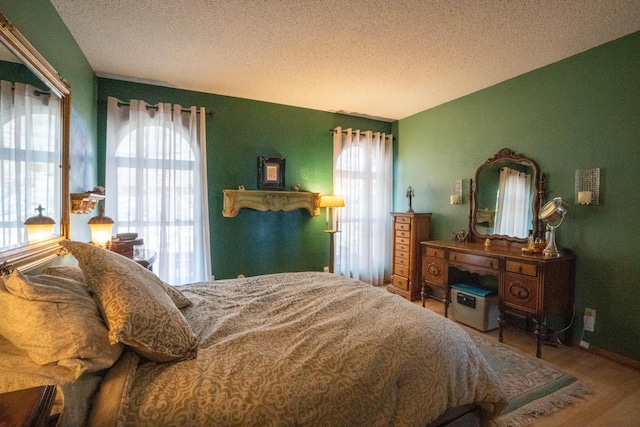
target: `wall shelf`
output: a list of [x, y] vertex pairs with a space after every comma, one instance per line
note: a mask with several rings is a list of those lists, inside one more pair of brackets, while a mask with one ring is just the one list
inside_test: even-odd
[[224, 197], [223, 206], [223, 217], [235, 217], [241, 208], [247, 208], [262, 211], [291, 211], [297, 209], [305, 209], [313, 216], [319, 215], [319, 193], [308, 192], [248, 190], [223, 190]]
[[87, 192], [83, 193], [74, 193], [70, 194], [71, 202], [71, 214], [84, 214], [91, 213], [99, 201], [104, 199], [106, 196], [99, 194]]

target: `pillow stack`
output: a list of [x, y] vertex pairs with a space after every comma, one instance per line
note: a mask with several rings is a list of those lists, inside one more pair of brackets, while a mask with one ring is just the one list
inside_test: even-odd
[[0, 278], [0, 333], [16, 347], [26, 352], [33, 361], [42, 366], [55, 364], [68, 368], [76, 379], [86, 372], [94, 372], [111, 367], [123, 351], [122, 344], [109, 342], [108, 330], [89, 291], [84, 284], [70, 279], [43, 275], [37, 276], [26, 276], [16, 270], [11, 275]]
[[[164, 362], [192, 358], [196, 355], [197, 340], [186, 320], [167, 292], [171, 292], [176, 299], [184, 298], [178, 291], [168, 286], [151, 272], [133, 261], [121, 255], [90, 244], [63, 240], [62, 244], [78, 261], [84, 275], [88, 288], [93, 292], [108, 327], [108, 337], [111, 344], [121, 343], [129, 346], [146, 358], [159, 362]], [[188, 300], [178, 304], [189, 304]]]

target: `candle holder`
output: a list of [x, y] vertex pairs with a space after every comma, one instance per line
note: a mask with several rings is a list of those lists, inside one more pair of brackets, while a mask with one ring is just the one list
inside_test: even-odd
[[575, 204], [599, 204], [600, 192], [600, 168], [592, 169], [575, 170]]
[[450, 202], [451, 205], [457, 205], [462, 204], [462, 179], [457, 179], [453, 181], [452, 181], [451, 185]]

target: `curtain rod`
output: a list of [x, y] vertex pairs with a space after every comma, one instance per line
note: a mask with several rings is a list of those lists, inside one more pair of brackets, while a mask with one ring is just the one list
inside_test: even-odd
[[[130, 106], [130, 103], [118, 101], [118, 107], [126, 106]], [[146, 109], [149, 110], [151, 109], [158, 110], [158, 107], [155, 105], [146, 105]], [[204, 114], [212, 118], [214, 117], [214, 113], [211, 111], [209, 111]], [[182, 108], [182, 112], [190, 112], [190, 110], [188, 109]], [[196, 114], [200, 114], [200, 113], [199, 109], [198, 111], [197, 109]]]
[[[37, 96], [45, 95], [46, 96], [50, 96], [50, 91], [43, 91], [36, 89], [35, 88], [34, 93]], [[15, 87], [14, 86], [12, 82], [11, 89], [15, 91]]]
[[[329, 129], [329, 132], [333, 134], [336, 130], [335, 128], [333, 129]], [[341, 132], [345, 134], [347, 133], [347, 130], [343, 129]], [[356, 130], [352, 130], [351, 133], [356, 133]], [[377, 132], [380, 133], [385, 133], [383, 132]], [[393, 136], [391, 134], [387, 134], [389, 135]], [[364, 131], [359, 131], [362, 132]], [[387, 135], [386, 133], [384, 134]], [[375, 131], [374, 133], [376, 133]]]

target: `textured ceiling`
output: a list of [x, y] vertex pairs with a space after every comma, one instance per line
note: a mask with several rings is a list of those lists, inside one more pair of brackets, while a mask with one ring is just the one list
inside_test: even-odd
[[136, 0], [87, 1], [83, 0], [51, 0], [98, 76], [135, 81], [315, 109], [397, 120], [495, 84], [631, 33], [640, 30], [640, 0], [524, 0], [520, 1], [476, 0], [183, 0], [176, 1]]

